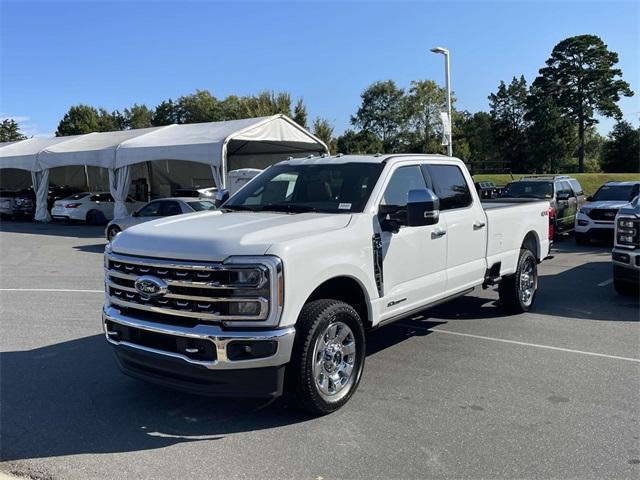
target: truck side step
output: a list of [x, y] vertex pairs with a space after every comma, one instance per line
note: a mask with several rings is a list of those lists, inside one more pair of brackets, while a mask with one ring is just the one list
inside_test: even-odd
[[492, 286], [498, 285], [501, 281], [502, 277], [500, 273], [501, 267], [501, 262], [496, 262], [498, 263], [492, 265], [491, 268], [487, 269], [485, 275], [485, 279], [482, 285], [482, 289], [486, 289]]

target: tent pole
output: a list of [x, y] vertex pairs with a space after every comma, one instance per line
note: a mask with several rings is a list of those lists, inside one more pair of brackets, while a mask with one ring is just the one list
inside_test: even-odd
[[84, 168], [85, 179], [86, 183], [87, 191], [91, 191], [88, 169], [87, 165], [85, 163]]

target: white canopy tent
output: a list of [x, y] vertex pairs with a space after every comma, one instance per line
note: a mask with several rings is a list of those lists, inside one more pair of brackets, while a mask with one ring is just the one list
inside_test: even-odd
[[36, 191], [36, 221], [50, 221], [46, 206], [48, 186], [49, 169], [62, 166], [79, 165], [107, 168], [109, 172], [109, 188], [115, 202], [114, 216], [127, 216], [125, 202], [131, 183], [131, 166], [157, 160], [196, 162], [209, 167], [217, 188], [225, 187], [226, 175], [229, 170], [249, 167], [262, 168], [289, 156], [298, 157], [327, 152], [327, 146], [319, 139], [284, 115], [230, 121], [177, 125], [114, 132], [94, 133], [72, 137], [59, 137], [52, 139], [31, 139], [0, 146], [0, 168], [14, 168], [14, 164], [32, 172], [33, 184]]

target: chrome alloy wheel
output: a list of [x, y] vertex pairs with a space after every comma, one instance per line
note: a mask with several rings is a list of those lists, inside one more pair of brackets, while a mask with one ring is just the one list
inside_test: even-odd
[[528, 258], [522, 268], [520, 275], [519, 287], [520, 298], [523, 304], [527, 306], [531, 305], [537, 286], [537, 274], [535, 262], [534, 258]]
[[349, 390], [346, 386], [351, 384], [356, 360], [356, 344], [354, 335], [350, 327], [345, 323], [338, 321], [329, 324], [325, 331], [318, 336], [314, 347], [312, 373], [319, 392], [322, 396], [332, 401], [341, 399]]

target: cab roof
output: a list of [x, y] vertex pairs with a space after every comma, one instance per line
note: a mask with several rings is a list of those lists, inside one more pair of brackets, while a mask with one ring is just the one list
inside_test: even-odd
[[640, 185], [640, 180], [636, 181], [610, 181], [605, 183], [605, 185], [612, 186], [629, 186]]
[[455, 160], [460, 161], [459, 159], [438, 154], [386, 154], [364, 155], [349, 155], [337, 154], [335, 155], [311, 156], [304, 158], [292, 158], [278, 163], [278, 165], [303, 165], [326, 164], [332, 163], [336, 164], [353, 163], [367, 163], [382, 164], [393, 158], [416, 158], [440, 160]]

